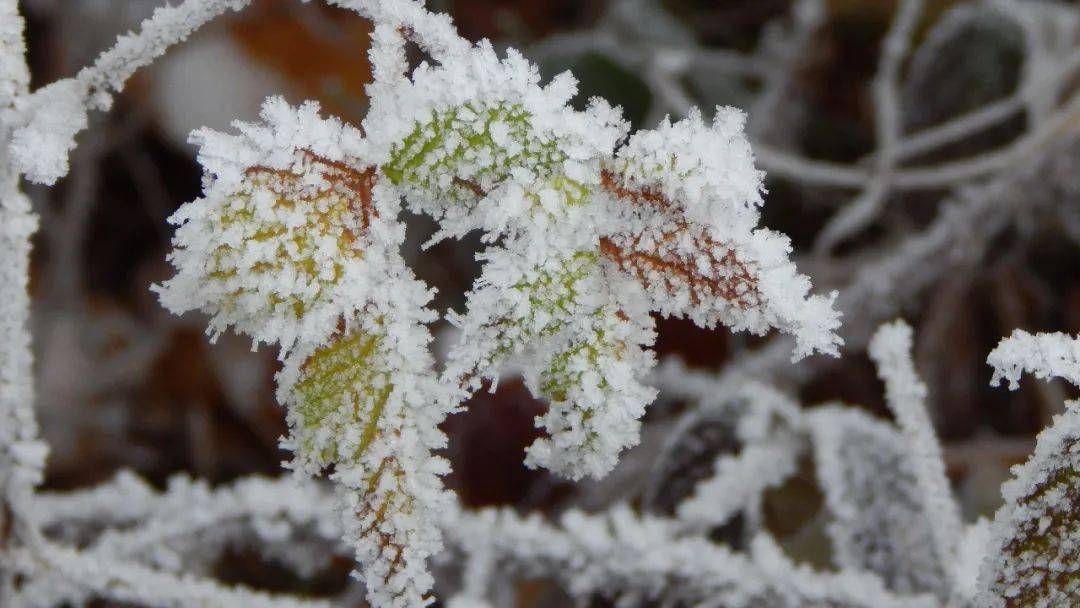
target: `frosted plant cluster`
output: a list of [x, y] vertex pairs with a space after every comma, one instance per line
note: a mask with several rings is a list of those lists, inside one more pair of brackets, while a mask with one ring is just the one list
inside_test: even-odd
[[[464, 41], [447, 18], [408, 0], [336, 0], [372, 21], [370, 111], [358, 127], [324, 115], [314, 101], [291, 107], [279, 96], [266, 99], [259, 122], [237, 122], [229, 132], [200, 129], [191, 136], [204, 172], [203, 193], [172, 216], [174, 276], [153, 288], [170, 311], [205, 313], [212, 339], [230, 329], [278, 350], [277, 399], [286, 408], [294, 478], [245, 480], [220, 488], [180, 477], [159, 493], [128, 473], [103, 486], [66, 495], [37, 492], [48, 448], [39, 440], [32, 405], [28, 283], [29, 239], [37, 224], [19, 180], [51, 184], [64, 176], [89, 110], [104, 110], [129, 77], [207, 21], [248, 4], [247, 0], [191, 0], [162, 8], [77, 75], [29, 92], [21, 18], [14, 0], [0, 0], [0, 411], [0, 600], [15, 607], [77, 604], [97, 598], [159, 606], [221, 605], [323, 606], [331, 600], [274, 595], [214, 581], [211, 563], [233, 543], [247, 543], [302, 574], [316, 572], [334, 553], [353, 556], [367, 602], [378, 608], [423, 606], [435, 601], [436, 576], [458, 555], [459, 584], [444, 599], [454, 608], [509, 605], [517, 577], [555, 579], [574, 597], [696, 606], [1063, 606], [1080, 596], [1076, 541], [1079, 405], [1074, 402], [1040, 437], [1034, 454], [1003, 489], [1006, 503], [993, 522], [963, 523], [951, 491], [922, 383], [911, 358], [913, 330], [901, 321], [879, 327], [869, 344], [894, 422], [836, 403], [804, 408], [765, 383], [703, 377], [671, 361], [655, 369], [655, 314], [761, 335], [774, 329], [794, 338], [794, 361], [815, 353], [840, 355], [838, 294], [818, 295], [792, 262], [788, 237], [759, 226], [763, 189], [741, 111], [722, 107], [631, 133], [620, 109], [593, 98], [581, 112], [570, 105], [577, 83], [568, 72], [542, 83], [538, 68], [517, 52]], [[438, 426], [513, 363], [548, 409], [535, 420], [545, 433], [526, 452], [525, 463], [574, 479], [605, 477], [640, 437], [641, 418], [659, 393], [693, 401], [685, 428], [712, 428], [731, 444], [669, 513], [646, 512], [625, 502], [592, 514], [572, 508], [555, 521], [502, 509], [465, 510], [444, 487], [446, 437]], [[431, 216], [440, 227], [433, 241], [482, 233], [481, 272], [462, 309], [441, 314], [459, 330], [443, 365], [432, 354], [432, 290], [416, 277], [403, 256], [406, 210]], [[811, 465], [823, 491], [832, 569], [815, 569], [791, 558], [762, 522], [764, 496]], [[1080, 339], [1018, 331], [989, 355], [996, 376], [1015, 386], [1020, 373], [1080, 380]], [[880, 129], [884, 147], [863, 195], [827, 230], [837, 238], [871, 221], [900, 155], [894, 115], [885, 112]], [[877, 88], [887, 103], [897, 57], [922, 7], [920, 2], [902, 2]], [[695, 446], [673, 440], [658, 467]], [[428, 59], [410, 70], [408, 43], [418, 45]], [[739, 542], [716, 542], [719, 529]]]

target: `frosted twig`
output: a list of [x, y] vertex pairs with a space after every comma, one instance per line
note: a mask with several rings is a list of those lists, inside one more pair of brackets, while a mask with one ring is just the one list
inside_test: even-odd
[[[326, 486], [289, 477], [277, 479], [245, 478], [232, 485], [211, 490], [207, 484], [182, 477], [171, 479], [167, 491], [152, 498], [149, 514], [134, 527], [106, 531], [87, 549], [103, 559], [135, 559], [157, 566], [155, 554], [166, 553], [172, 541], [191, 539], [204, 532], [218, 532], [232, 523], [246, 523], [258, 540], [279, 541], [290, 539], [294, 530], [308, 528], [335, 546], [340, 543], [341, 527], [333, 524], [337, 518], [333, 495]], [[118, 504], [117, 496], [110, 496], [110, 503]]]
[[838, 243], [870, 224], [877, 218], [890, 191], [892, 176], [897, 163], [896, 149], [901, 135], [900, 94], [900, 69], [909, 49], [914, 29], [923, 11], [923, 0], [902, 0], [899, 5], [892, 23], [882, 43], [877, 71], [872, 85], [875, 113], [875, 134], [877, 149], [872, 177], [869, 183], [855, 199], [831, 218], [818, 235], [815, 245], [817, 252], [828, 252]]
[[878, 328], [870, 342], [868, 353], [877, 365], [879, 377], [885, 382], [886, 400], [908, 442], [916, 481], [922, 493], [938, 557], [951, 583], [955, 580], [954, 565], [963, 530], [959, 513], [951, 492], [940, 445], [927, 410], [927, 388], [915, 371], [911, 355], [912, 343], [912, 329], [905, 323], [898, 321]]
[[1071, 121], [1075, 120], [1080, 106], [1080, 94], [1071, 99], [1047, 118], [1034, 129], [1003, 149], [993, 151], [971, 158], [941, 164], [935, 167], [921, 168], [911, 168], [898, 171], [895, 176], [895, 186], [904, 189], [921, 189], [954, 186], [966, 181], [982, 177], [1008, 169], [1057, 136], [1061, 135]]
[[495, 555], [502, 569], [537, 576], [557, 576], [575, 596], [596, 593], [617, 595], [624, 600], [685, 600], [699, 605], [741, 608], [763, 604], [780, 608], [791, 608], [819, 604], [836, 604], [854, 608], [885, 607], [936, 607], [934, 600], [926, 595], [896, 595], [886, 590], [875, 576], [850, 572], [835, 574], [815, 571], [792, 564], [765, 535], [755, 540], [748, 557], [698, 537], [679, 537], [675, 521], [638, 516], [623, 504], [602, 515], [588, 515], [577, 510], [564, 514], [556, 526], [536, 516], [521, 517], [510, 510], [489, 509], [473, 513], [457, 512], [447, 519], [447, 542], [466, 554]]
[[871, 176], [866, 170], [837, 163], [809, 159], [770, 147], [764, 144], [754, 143], [755, 157], [770, 174], [798, 180], [808, 184], [853, 188], [860, 188], [866, 185]]
[[758, 501], [765, 490], [779, 485], [795, 473], [799, 455], [802, 451], [799, 439], [793, 435], [779, 434], [776, 439], [748, 445], [737, 455], [720, 457], [716, 460], [713, 476], [697, 484], [692, 495], [678, 505], [677, 517], [693, 530], [707, 530], [724, 524], [740, 510], [752, 505]]
[[[114, 560], [103, 560], [93, 553], [84, 553], [49, 543], [42, 543], [33, 550], [21, 549], [6, 552], [0, 559], [0, 564], [10, 571], [29, 576], [57, 577], [53, 587], [45, 591], [50, 600], [61, 602], [68, 600], [77, 602], [97, 598], [167, 607], [186, 608], [193, 605], [234, 606], [256, 605], [271, 608], [330, 608], [330, 602], [276, 596], [239, 587], [231, 587], [209, 579], [173, 574], [129, 562]], [[22, 601], [39, 602], [41, 597], [23, 598], [16, 596], [14, 605], [24, 605]]]
[[229, 10], [238, 10], [247, 5], [251, 0], [186, 0], [179, 5], [159, 7], [142, 25], [138, 33], [121, 36], [114, 47], [100, 55], [91, 66], [82, 69], [75, 77], [55, 82], [17, 100], [23, 123], [15, 133], [11, 148], [17, 168], [33, 181], [50, 185], [68, 172], [68, 156], [75, 145], [74, 139], [87, 125], [87, 109], [105, 110], [111, 107], [113, 97], [136, 70], [149, 64], [172, 46], [184, 40], [194, 31], [209, 21]]
[[[28, 291], [31, 238], [37, 227], [37, 219], [31, 210], [29, 199], [21, 192], [19, 172], [12, 165], [8, 146], [13, 135], [9, 119], [17, 96], [25, 94], [29, 81], [23, 37], [24, 22], [15, 0], [0, 0], [0, 552], [10, 549], [34, 536], [35, 531], [26, 525], [28, 501], [34, 487], [41, 481], [47, 446], [38, 439], [37, 423], [34, 412], [33, 359], [29, 329], [30, 299]], [[8, 600], [14, 578], [14, 572], [0, 572], [0, 604]]]
[[771, 31], [772, 36], [767, 37], [760, 52], [766, 57], [768, 67], [761, 92], [748, 110], [751, 117], [750, 134], [756, 145], [771, 142], [779, 128], [774, 122], [774, 118], [781, 115], [781, 107], [791, 83], [804, 56], [804, 52], [821, 26], [825, 23], [827, 12], [826, 3], [821, 0], [797, 0], [790, 12], [790, 22], [779, 26]]
[[1010, 390], [1018, 388], [1018, 381], [1022, 373], [1026, 371], [1041, 379], [1060, 377], [1080, 387], [1080, 339], [1059, 333], [1044, 333], [1032, 334], [1022, 330], [1016, 330], [1007, 338], [1002, 340], [990, 354], [987, 361], [994, 368], [994, 374], [990, 384], [999, 384], [1003, 379], [1008, 381]]

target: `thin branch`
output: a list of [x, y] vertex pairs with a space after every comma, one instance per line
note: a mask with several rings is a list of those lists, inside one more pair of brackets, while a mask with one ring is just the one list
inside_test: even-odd
[[212, 606], [264, 606], [270, 608], [330, 608], [330, 602], [278, 596], [241, 587], [229, 586], [210, 579], [170, 573], [129, 562], [102, 559], [93, 553], [85, 553], [50, 543], [43, 543], [32, 551], [24, 549], [7, 552], [0, 560], [6, 569], [28, 576], [54, 578], [54, 585], [48, 591], [57, 601], [72, 600], [78, 602], [92, 598], [110, 599], [122, 602], [145, 603], [157, 606], [183, 608], [195, 605]]
[[[31, 238], [37, 227], [37, 217], [31, 212], [30, 202], [20, 188], [20, 176], [9, 161], [8, 145], [13, 133], [8, 120], [17, 96], [25, 94], [29, 81], [23, 32], [24, 22], [15, 0], [0, 0], [0, 143], [0, 281], [0, 551], [5, 551], [33, 536], [33, 530], [26, 527], [27, 503], [35, 485], [40, 484], [47, 447], [38, 438], [37, 422], [34, 413], [33, 358], [29, 328], [30, 312], [29, 281]], [[0, 576], [0, 603], [6, 602], [11, 590], [13, 572], [2, 572]]]
[[875, 134], [878, 151], [874, 160], [874, 169], [871, 180], [857, 197], [838, 213], [832, 217], [819, 234], [814, 246], [818, 252], [827, 252], [840, 242], [856, 233], [871, 223], [879, 216], [892, 185], [892, 177], [898, 161], [895, 151], [901, 135], [902, 121], [900, 106], [900, 67], [909, 51], [914, 29], [923, 11], [923, 0], [901, 0], [892, 24], [882, 44], [877, 73], [873, 82], [872, 89], [875, 105]]

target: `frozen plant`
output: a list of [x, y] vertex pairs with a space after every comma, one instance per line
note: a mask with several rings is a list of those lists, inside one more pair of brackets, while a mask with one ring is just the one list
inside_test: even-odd
[[[596, 99], [584, 113], [567, 106], [575, 85], [568, 73], [542, 88], [537, 69], [512, 51], [501, 60], [487, 43], [430, 50], [439, 63], [404, 75], [400, 25], [378, 21], [370, 57], [375, 65], [370, 114], [359, 130], [318, 115], [314, 103], [293, 109], [277, 98], [266, 101], [261, 124], [237, 124], [238, 136], [201, 131], [193, 135], [206, 176], [204, 197], [181, 208], [172, 220], [179, 225], [171, 258], [178, 275], [158, 288], [164, 305], [177, 313], [197, 309], [209, 313], [214, 335], [229, 326], [281, 348], [278, 399], [288, 406], [294, 468], [312, 474], [333, 466], [332, 478], [343, 487], [342, 507], [372, 601], [380, 605], [418, 605], [432, 584], [423, 562], [440, 547], [433, 516], [447, 499], [438, 479], [447, 466], [430, 452], [446, 445], [437, 425], [507, 357], [527, 351], [527, 384], [550, 405], [539, 421], [549, 433], [528, 449], [527, 463], [574, 477], [603, 475], [615, 465], [620, 450], [637, 443], [639, 420], [655, 392], [641, 383], [654, 359], [646, 349], [654, 339], [651, 311], [758, 332], [777, 326], [796, 336], [798, 357], [817, 350], [835, 354], [837, 317], [828, 298], [808, 295], [810, 284], [787, 259], [789, 245], [785, 237], [757, 227], [761, 172], [755, 171], [739, 113], [721, 108], [710, 125], [696, 115], [629, 138], [617, 110]], [[434, 375], [428, 349], [429, 291], [415, 279], [401, 257], [403, 203], [439, 219], [447, 237], [482, 229], [490, 246], [482, 255], [486, 267], [463, 312], [453, 317], [463, 330], [441, 380]]]
[[[259, 122], [236, 122], [228, 134], [202, 128], [192, 135], [204, 173], [202, 196], [176, 211], [172, 278], [153, 288], [169, 311], [206, 313], [212, 339], [231, 329], [278, 350], [277, 398], [285, 408], [296, 481], [244, 480], [219, 489], [178, 477], [161, 494], [125, 474], [100, 488], [63, 496], [36, 492], [47, 451], [33, 419], [27, 297], [29, 239], [36, 225], [19, 180], [51, 184], [64, 176], [89, 110], [106, 109], [128, 78], [197, 28], [249, 0], [189, 0], [161, 9], [78, 74], [30, 92], [20, 14], [14, 0], [0, 2], [0, 418], [0, 602], [29, 606], [77, 604], [96, 598], [164, 606], [213, 605], [322, 606], [330, 601], [279, 596], [219, 583], [206, 574], [229, 542], [248, 542], [300, 572], [312, 572], [333, 551], [353, 553], [369, 604], [379, 608], [421, 606], [434, 602], [431, 562], [450, 553], [464, 556], [463, 581], [450, 606], [493, 606], [516, 576], [550, 576], [583, 602], [593, 595], [694, 606], [875, 606], [1060, 605], [1076, 597], [1076, 405], [1041, 436], [1035, 454], [1004, 489], [1006, 503], [993, 525], [962, 523], [911, 355], [912, 330], [901, 322], [883, 326], [869, 343], [896, 424], [835, 403], [804, 410], [766, 384], [704, 380], [674, 365], [654, 371], [655, 314], [761, 335], [775, 328], [794, 338], [794, 360], [816, 353], [839, 355], [837, 294], [812, 295], [810, 281], [796, 270], [788, 237], [759, 226], [763, 187], [740, 110], [682, 108], [683, 118], [631, 133], [619, 109], [594, 98], [582, 112], [571, 107], [576, 81], [566, 72], [543, 84], [537, 68], [517, 52], [463, 40], [447, 19], [410, 0], [334, 0], [372, 20], [370, 111], [357, 127], [323, 115], [313, 101], [293, 107], [277, 96], [265, 100]], [[493, 387], [511, 358], [547, 409], [536, 421], [546, 434], [528, 448], [524, 462], [573, 479], [605, 477], [640, 436], [640, 419], [657, 394], [699, 391], [689, 412], [727, 435], [729, 447], [668, 513], [643, 513], [622, 502], [596, 514], [571, 509], [556, 522], [503, 510], [465, 511], [444, 487], [446, 438], [438, 426], [487, 383]], [[905, 0], [889, 34], [875, 86], [882, 149], [868, 172], [770, 158], [788, 171], [859, 188], [864, 192], [834, 219], [821, 241], [825, 250], [874, 220], [889, 189], [958, 180], [898, 169], [904, 150], [895, 103], [899, 62], [923, 4]], [[462, 310], [441, 314], [461, 331], [440, 370], [431, 349], [432, 290], [415, 276], [403, 257], [405, 210], [432, 216], [440, 228], [433, 241], [482, 233], [482, 271]], [[764, 495], [793, 478], [810, 458], [823, 493], [833, 571], [816, 570], [791, 559], [762, 522]], [[990, 355], [997, 374], [1014, 382], [1022, 369], [1077, 381], [1078, 346], [1072, 338], [1017, 333]], [[678, 461], [695, 424], [686, 424], [669, 441], [664, 461]], [[405, 48], [411, 41], [428, 59], [410, 69]], [[811, 3], [800, 3], [800, 26], [816, 22]], [[722, 529], [733, 546], [715, 541]]]
[[[537, 68], [512, 49], [501, 59], [486, 41], [473, 46], [456, 35], [448, 21], [411, 2], [347, 2], [373, 20], [371, 110], [359, 129], [320, 115], [314, 102], [293, 108], [277, 97], [267, 100], [258, 124], [237, 123], [235, 136], [202, 129], [193, 135], [205, 173], [203, 197], [181, 208], [171, 219], [178, 227], [170, 258], [178, 273], [156, 289], [173, 312], [200, 310], [210, 315], [212, 336], [231, 328], [280, 347], [279, 400], [287, 406], [294, 470], [312, 475], [328, 469], [339, 487], [345, 534], [355, 550], [370, 601], [379, 606], [420, 606], [433, 583], [425, 561], [441, 547], [434, 516], [449, 499], [439, 480], [448, 465], [432, 453], [446, 444], [438, 425], [511, 355], [526, 354], [528, 386], [550, 406], [538, 421], [548, 433], [528, 450], [527, 463], [573, 477], [602, 476], [615, 465], [619, 452], [637, 442], [640, 417], [656, 393], [642, 382], [655, 359], [647, 349], [656, 338], [650, 311], [758, 333], [776, 327], [796, 337], [796, 358], [818, 351], [836, 354], [838, 317], [828, 297], [809, 295], [810, 285], [786, 258], [791, 248], [786, 237], [758, 227], [761, 185], [737, 110], [719, 108], [710, 124], [698, 114], [630, 137], [618, 110], [595, 98], [584, 113], [568, 107], [577, 85], [568, 72], [542, 86]], [[75, 134], [86, 126], [86, 106], [108, 106], [108, 87], [118, 88], [129, 73], [211, 16], [244, 2], [191, 2], [157, 11], [139, 34], [126, 36], [93, 67], [16, 101], [23, 118], [10, 140], [13, 161], [28, 178], [50, 183], [65, 173]], [[439, 220], [442, 238], [483, 231], [485, 268], [463, 311], [451, 317], [463, 330], [444, 373], [437, 377], [429, 350], [430, 290], [416, 279], [400, 255], [405, 226], [398, 219], [405, 205]], [[434, 60], [407, 73], [406, 34]]]

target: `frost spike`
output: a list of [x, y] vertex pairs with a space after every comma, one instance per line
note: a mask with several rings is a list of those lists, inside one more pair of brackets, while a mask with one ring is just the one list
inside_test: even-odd
[[927, 388], [915, 371], [912, 355], [912, 328], [901, 320], [880, 326], [872, 337], [867, 350], [878, 369], [878, 375], [884, 381], [886, 389], [886, 401], [909, 445], [914, 477], [921, 490], [923, 507], [927, 513], [938, 558], [950, 581], [955, 580], [954, 566], [963, 532], [963, 528], [957, 504], [952, 496], [941, 447], [938, 441], [926, 407]]

